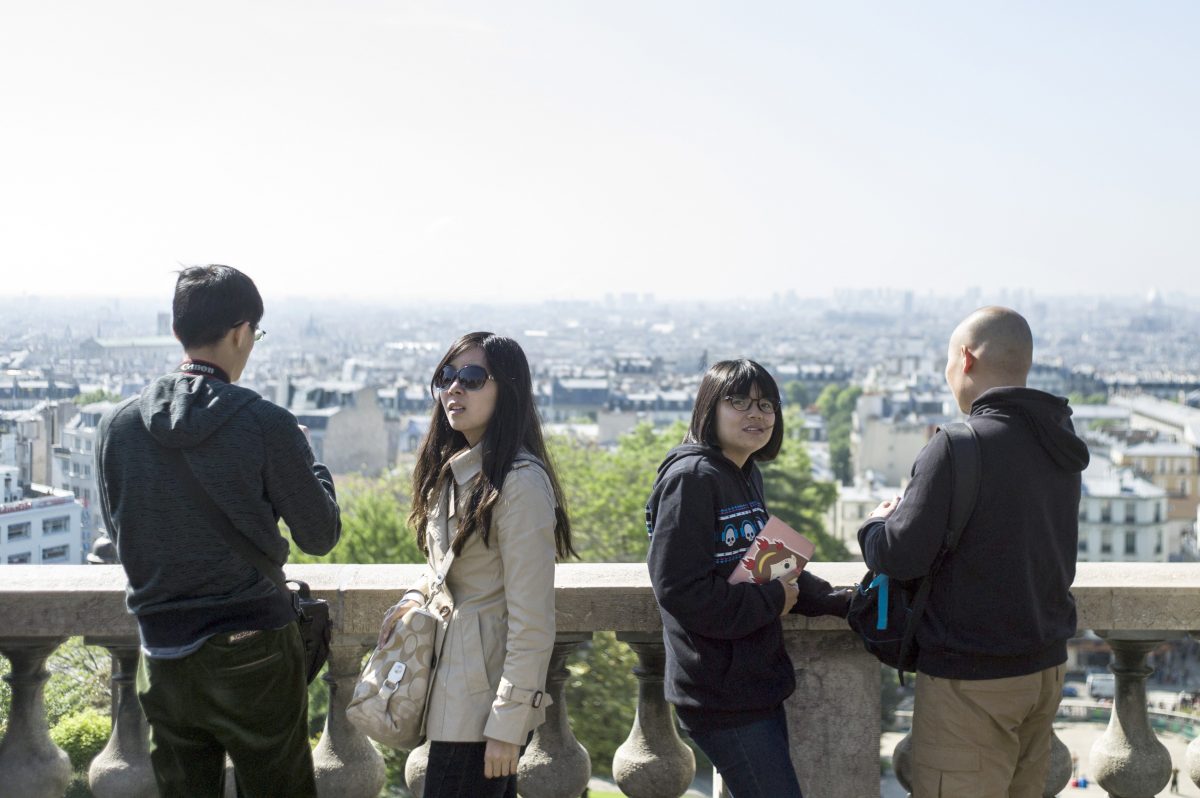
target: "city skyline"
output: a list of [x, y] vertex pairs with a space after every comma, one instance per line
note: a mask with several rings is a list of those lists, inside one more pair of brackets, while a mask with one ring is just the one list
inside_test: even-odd
[[690, 300], [771, 295], [829, 296], [838, 287], [1034, 289], [1040, 296], [1158, 291], [1175, 298], [1192, 290], [1200, 233], [1196, 219], [1200, 158], [1191, 144], [1200, 134], [1200, 56], [1190, 44], [1200, 24], [1200, 8], [1181, 2], [1139, 6], [1074, 2], [970, 7], [938, 2], [850, 7], [770, 3], [747, 10], [731, 5], [572, 6], [405, 3], [216, 3], [184, 9], [139, 0], [100, 6], [79, 2], [10, 8], [0, 42], [6, 124], [1, 126], [0, 253], [9, 294], [160, 296], [178, 265], [223, 261], [254, 275], [266, 295], [375, 299], [575, 299], [630, 292]]

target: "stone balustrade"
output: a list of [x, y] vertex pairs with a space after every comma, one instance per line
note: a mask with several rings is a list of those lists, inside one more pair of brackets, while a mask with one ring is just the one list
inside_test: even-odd
[[[113, 734], [106, 749], [92, 763], [89, 778], [96, 798], [154, 795], [146, 744], [146, 727], [133, 694], [132, 675], [137, 662], [135, 622], [124, 610], [124, 578], [119, 566], [0, 566], [0, 652], [11, 664], [12, 707], [6, 735], [0, 743], [0, 780], [6, 796], [61, 797], [71, 776], [66, 756], [49, 739], [42, 700], [47, 658], [68, 636], [85, 635], [87, 642], [107, 647], [113, 656]], [[635, 798], [676, 798], [691, 780], [695, 766], [691, 752], [680, 740], [661, 691], [663, 660], [659, 620], [645, 568], [642, 564], [567, 564], [556, 569], [557, 636], [548, 689], [555, 700], [522, 761], [520, 791], [525, 798], [576, 798], [586, 783], [592, 765], [588, 754], [572, 735], [564, 696], [567, 656], [597, 630], [612, 630], [637, 653], [638, 710], [630, 735], [614, 756], [613, 771], [621, 790]], [[1187, 634], [1200, 618], [1200, 575], [1189, 565], [1137, 564], [1081, 564], [1075, 586], [1081, 628], [1099, 629], [1115, 650], [1116, 698], [1109, 729], [1091, 751], [1089, 769], [1109, 795], [1127, 798], [1156, 795], [1169, 778], [1170, 766], [1150, 726], [1145, 705], [1146, 653], [1160, 641]], [[790, 617], [784, 621], [786, 644], [797, 670], [797, 690], [788, 703], [793, 759], [805, 794], [833, 798], [861, 798], [879, 792], [880, 668], [838, 619]], [[420, 573], [419, 565], [322, 565], [289, 567], [288, 574], [308, 581], [317, 595], [330, 601], [335, 630], [333, 651], [324, 681], [330, 693], [330, 710], [322, 738], [314, 752], [320, 794], [342, 798], [377, 796], [385, 780], [381, 755], [346, 720], [343, 712], [362, 658], [374, 640], [382, 613]], [[865, 570], [859, 563], [817, 563], [809, 567], [838, 586], [852, 584]], [[1058, 743], [1046, 795], [1056, 795], [1070, 776], [1065, 747]], [[405, 771], [411, 787], [419, 786], [424, 772], [424, 751], [410, 753]], [[907, 779], [908, 740], [898, 747], [894, 761], [902, 784]], [[1189, 749], [1188, 772], [1200, 784], [1200, 743]]]

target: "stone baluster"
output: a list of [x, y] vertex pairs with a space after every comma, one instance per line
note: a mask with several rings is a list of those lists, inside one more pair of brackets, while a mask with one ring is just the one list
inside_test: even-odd
[[[1051, 757], [1043, 794], [1044, 798], [1056, 798], [1069, 783], [1071, 776], [1070, 750], [1058, 737], [1056, 733], [1052, 732], [1051, 739]], [[903, 737], [893, 750], [892, 765], [898, 781], [911, 795], [912, 783], [913, 742], [911, 732]]]
[[591, 640], [591, 633], [557, 635], [548, 671], [547, 690], [553, 700], [546, 712], [546, 722], [537, 729], [521, 761], [518, 777], [518, 792], [524, 798], [577, 798], [586, 788], [591, 776], [591, 761], [588, 752], [575, 738], [569, 724], [565, 684], [569, 674], [566, 664], [571, 653], [582, 643]]
[[1176, 633], [1157, 631], [1096, 631], [1113, 649], [1114, 662], [1111, 667], [1116, 682], [1113, 712], [1104, 735], [1093, 744], [1090, 754], [1090, 770], [1096, 782], [1113, 798], [1153, 798], [1168, 784], [1172, 768], [1170, 754], [1154, 734], [1149, 722], [1145, 681], [1153, 671], [1146, 663], [1147, 654], [1165, 639], [1176, 637]]
[[911, 797], [912, 789], [912, 749], [913, 741], [911, 730], [897, 744], [893, 750], [892, 761], [892, 767], [898, 781]]
[[627, 643], [638, 656], [639, 664], [632, 670], [639, 683], [638, 704], [633, 726], [628, 737], [615, 752], [612, 771], [617, 784], [625, 795], [631, 798], [678, 798], [688, 789], [695, 775], [695, 758], [693, 752], [679, 737], [671, 708], [664, 698], [663, 688], [665, 652], [661, 633], [617, 633], [618, 640]]
[[423, 796], [425, 777], [427, 770], [429, 754], [429, 741], [425, 741], [417, 748], [411, 751], [405, 761], [405, 780], [412, 796]]
[[1056, 798], [1068, 785], [1072, 776], [1071, 752], [1065, 743], [1052, 731], [1050, 764], [1047, 772], [1046, 783], [1043, 794], [1043, 798]]
[[[1184, 769], [1188, 777], [1195, 785], [1200, 786], [1200, 736], [1189, 744], [1186, 751]], [[1192, 640], [1200, 640], [1200, 631], [1191, 630], [1188, 634]]]
[[135, 679], [140, 656], [138, 638], [103, 638], [89, 637], [84, 640], [89, 645], [101, 645], [110, 652], [112, 663], [112, 733], [106, 746], [91, 763], [88, 774], [90, 788], [95, 798], [156, 798], [158, 793], [149, 756], [149, 727], [136, 695]]
[[[556, 638], [548, 672], [547, 691], [554, 702], [547, 708], [545, 723], [537, 729], [520, 762], [518, 777], [518, 791], [522, 798], [576, 798], [585, 790], [591, 774], [591, 760], [586, 750], [576, 740], [569, 726], [565, 692], [565, 683], [569, 675], [566, 666], [569, 655], [580, 644], [591, 639], [591, 633], [559, 634]], [[413, 795], [422, 795], [428, 760], [428, 741], [409, 754], [405, 764], [405, 778]]]
[[387, 781], [383, 757], [363, 734], [346, 719], [345, 711], [352, 696], [364, 655], [374, 645], [355, 640], [342, 643], [335, 639], [331, 649], [326, 671], [322, 678], [329, 691], [329, 707], [322, 738], [312, 753], [319, 795], [331, 798], [375, 798]]
[[73, 775], [68, 755], [55, 745], [49, 736], [44, 703], [44, 686], [49, 676], [44, 663], [65, 638], [50, 638], [0, 638], [0, 653], [11, 662], [11, 673], [3, 677], [12, 690], [11, 705], [6, 733], [0, 744], [0, 784], [5, 794], [30, 798], [61, 798]]
[[864, 650], [860, 639], [852, 631], [793, 630], [786, 627], [793, 622], [785, 620], [784, 643], [796, 671], [796, 690], [786, 702], [791, 758], [804, 794], [832, 798], [857, 798], [879, 792], [880, 701], [880, 663]]

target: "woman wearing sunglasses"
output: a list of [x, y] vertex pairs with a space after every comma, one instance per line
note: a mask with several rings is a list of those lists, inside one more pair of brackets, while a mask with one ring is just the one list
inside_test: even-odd
[[771, 375], [755, 361], [737, 360], [715, 363], [702, 378], [685, 442], [671, 451], [661, 465], [647, 505], [647, 524], [651, 537], [648, 559], [650, 577], [663, 622], [666, 651], [665, 696], [675, 707], [682, 726], [713, 763], [734, 798], [800, 798], [801, 792], [790, 757], [784, 701], [795, 689], [794, 669], [784, 647], [780, 618], [789, 612], [845, 616], [850, 595], [809, 573], [764, 584], [726, 582], [769, 518], [758, 463], [774, 459], [785, 436], [778, 389]]
[[[445, 581], [456, 605], [443, 642], [427, 710], [427, 738], [430, 743], [424, 798], [515, 798], [519, 757], [532, 732], [543, 721], [550, 697], [543, 692], [555, 634], [554, 565], [557, 558], [573, 554], [561, 490], [545, 450], [540, 421], [533, 400], [530, 370], [524, 352], [513, 339], [478, 331], [458, 339], [437, 365], [431, 384], [435, 402], [430, 430], [421, 447], [413, 476], [413, 505], [409, 520], [433, 572], [438, 572], [449, 550], [455, 553]], [[387, 616], [381, 640], [393, 623], [427, 595], [433, 574], [429, 572]]]

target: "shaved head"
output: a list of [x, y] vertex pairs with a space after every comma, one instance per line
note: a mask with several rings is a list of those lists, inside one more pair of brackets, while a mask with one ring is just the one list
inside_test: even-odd
[[990, 306], [975, 311], [958, 325], [951, 336], [947, 361], [946, 378], [963, 412], [969, 412], [973, 400], [990, 388], [1009, 386], [1025, 386], [1032, 363], [1033, 342], [1030, 327], [1022, 316], [1009, 308]]
[[966, 346], [979, 361], [979, 367], [996, 376], [1012, 379], [1014, 384], [1024, 384], [1032, 364], [1033, 343], [1031, 330], [1026, 320], [1018, 312], [996, 305], [977, 310], [960, 323], [952, 335], [951, 346]]

